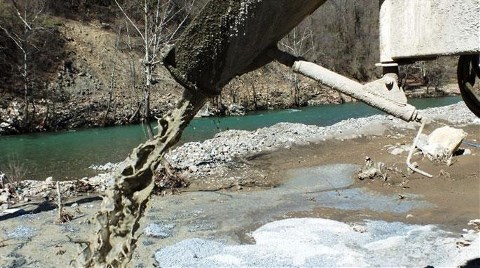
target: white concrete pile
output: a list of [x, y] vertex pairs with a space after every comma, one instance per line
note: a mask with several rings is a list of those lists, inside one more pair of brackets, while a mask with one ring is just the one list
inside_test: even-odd
[[420, 136], [417, 146], [422, 152], [425, 155], [432, 161], [441, 162], [449, 162], [451, 158], [457, 150], [465, 137], [467, 136], [467, 133], [461, 129], [446, 126], [436, 129], [430, 134], [428, 136], [424, 134]]

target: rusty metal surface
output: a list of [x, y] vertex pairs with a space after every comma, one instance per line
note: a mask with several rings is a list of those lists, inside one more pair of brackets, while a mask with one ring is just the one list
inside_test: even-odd
[[399, 61], [403, 59], [419, 59], [444, 55], [480, 54], [480, 0], [380, 0], [380, 46], [381, 62]]

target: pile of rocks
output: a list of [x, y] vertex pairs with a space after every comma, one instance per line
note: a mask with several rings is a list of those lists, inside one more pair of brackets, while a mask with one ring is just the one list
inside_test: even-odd
[[218, 134], [212, 139], [207, 140], [201, 143], [197, 142], [186, 143], [182, 146], [177, 148], [165, 157], [176, 169], [189, 169], [193, 172], [207, 168], [209, 169], [232, 161], [237, 158], [255, 154], [263, 151], [290, 146], [294, 144], [306, 144], [310, 140], [318, 136], [318, 127], [299, 124], [280, 123], [269, 128], [264, 128], [254, 131], [232, 130], [226, 131]]
[[[230, 130], [217, 134], [214, 138], [201, 142], [195, 142], [187, 143], [170, 152], [166, 157], [173, 166], [180, 170], [187, 170], [193, 173], [212, 173], [216, 169], [223, 169], [235, 160], [254, 155], [263, 152], [280, 148], [288, 148], [293, 145], [305, 145], [311, 142], [315, 143], [334, 138], [342, 140], [354, 138], [364, 135], [383, 135], [388, 128], [417, 129], [418, 125], [414, 123], [408, 123], [394, 117], [385, 115], [375, 115], [366, 118], [348, 119], [331, 126], [324, 127], [292, 123], [280, 123], [273, 126], [259, 129], [254, 131]], [[453, 124], [480, 124], [480, 120], [468, 110], [464, 103], [460, 103], [444, 107], [421, 110], [421, 114], [426, 117], [438, 120], [443, 120]]]
[[[5, 183], [0, 184], [0, 213], [10, 208], [11, 205], [21, 202], [27, 202], [34, 198], [42, 198], [46, 201], [52, 201], [57, 200], [57, 182], [51, 177], [46, 178], [48, 179], [42, 181], [26, 180], [17, 182]], [[86, 193], [99, 193], [103, 192], [108, 188], [113, 185], [114, 181], [113, 173], [105, 173], [89, 178], [86, 177], [79, 180], [71, 181], [58, 181], [59, 185], [61, 197], [64, 198], [74, 197]]]
[[89, 168], [94, 170], [108, 172], [112, 172], [118, 169], [119, 169], [121, 163], [116, 163], [108, 162], [108, 163], [101, 165], [95, 165], [93, 164], [89, 166]]
[[463, 101], [459, 103], [447, 106], [430, 108], [419, 111], [422, 115], [434, 120], [446, 121], [451, 124], [458, 125], [467, 125], [471, 124], [480, 125], [480, 118], [476, 117], [466, 106]]
[[467, 135], [462, 129], [458, 129], [446, 126], [436, 129], [429, 135], [422, 134], [419, 138], [417, 146], [422, 152], [425, 155], [431, 160], [434, 161], [450, 163], [452, 156], [455, 154], [463, 140]]
[[22, 116], [20, 104], [16, 101], [11, 101], [5, 109], [0, 106], [0, 135], [5, 134], [14, 133], [19, 132], [17, 128], [22, 119], [21, 118]]
[[187, 143], [175, 149], [166, 156], [167, 160], [176, 168], [182, 170], [188, 170], [191, 172], [211, 172], [212, 169], [221, 168], [237, 159], [248, 157], [262, 152], [275, 150], [281, 148], [288, 148], [294, 145], [306, 145], [312, 142], [320, 142], [330, 138], [346, 139], [353, 138], [366, 134], [374, 134], [381, 135], [386, 128], [383, 126], [384, 116], [375, 116], [367, 119], [354, 119], [346, 120], [332, 126], [327, 127], [323, 127], [293, 123], [279, 123], [273, 126], [259, 129], [255, 131], [233, 130], [226, 131], [218, 134], [213, 138], [202, 142], [195, 142]]

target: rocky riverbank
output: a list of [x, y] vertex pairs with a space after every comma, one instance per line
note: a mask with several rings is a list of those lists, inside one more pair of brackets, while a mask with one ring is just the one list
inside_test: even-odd
[[[168, 266], [174, 265], [206, 267], [211, 265], [248, 266], [267, 262], [285, 266], [308, 265], [314, 266], [328, 256], [332, 266], [346, 264], [344, 256], [357, 256], [354, 262], [372, 265], [459, 265], [477, 257], [479, 244], [478, 229], [479, 179], [478, 162], [480, 134], [478, 130], [480, 122], [462, 103], [449, 106], [422, 110], [422, 114], [434, 120], [424, 129], [426, 134], [446, 124], [463, 130], [468, 134], [460, 148], [469, 154], [457, 153], [449, 163], [432, 161], [417, 151], [413, 158], [417, 166], [433, 174], [433, 178], [427, 178], [407, 170], [405, 163], [407, 152], [419, 126], [414, 123], [406, 123], [389, 116], [377, 116], [346, 120], [334, 125], [323, 127], [284, 123], [254, 131], [226, 131], [202, 143], [187, 143], [171, 151], [168, 156], [174, 171], [190, 185], [172, 192], [179, 194], [153, 196], [140, 227], [145, 232], [140, 238], [132, 263], [135, 267]], [[66, 217], [63, 224], [58, 223], [57, 186], [54, 180], [21, 182], [13, 189], [5, 187], [0, 196], [8, 198], [1, 208], [6, 209], [0, 216], [3, 227], [0, 231], [0, 267], [55, 267], [77, 258], [78, 250], [77, 242], [88, 238], [93, 229], [92, 218], [100, 203], [98, 196], [112, 183], [113, 172], [121, 163], [90, 167], [106, 173], [92, 178], [58, 183]], [[368, 160], [383, 173], [358, 180], [353, 177]], [[301, 254], [305, 252], [272, 245], [295, 245], [299, 249], [315, 249], [308, 258]], [[344, 234], [341, 239], [325, 243], [325, 239], [316, 240], [312, 237], [331, 237]], [[319, 250], [326, 246], [340, 247], [335, 256], [330, 252]], [[358, 245], [347, 244], [342, 238], [356, 236]], [[182, 255], [173, 253], [188, 250], [192, 254]], [[401, 257], [393, 260], [392, 252]], [[246, 254], [236, 254], [239, 249]], [[424, 240], [434, 241], [425, 245]]]
[[[342, 140], [353, 139], [365, 136], [380, 136], [390, 133], [389, 135], [396, 135], [405, 131], [418, 128], [418, 124], [405, 122], [391, 116], [377, 115], [372, 117], [345, 120], [331, 126], [324, 127], [289, 123], [280, 123], [268, 128], [263, 128], [253, 131], [230, 130], [218, 134], [213, 138], [200, 143], [196, 142], [185, 144], [169, 153], [166, 157], [173, 166], [187, 175], [192, 174], [201, 178], [206, 178], [213, 175], [221, 177], [228, 170], [234, 166], [241, 167], [247, 165], [243, 163], [262, 154], [281, 148], [289, 148], [293, 146], [299, 146], [318, 143], [333, 139]], [[480, 120], [471, 113], [462, 102], [457, 104], [445, 107], [425, 109], [419, 113], [435, 121], [458, 125], [480, 124]]]
[[[77, 81], [68, 85], [73, 88], [67, 88], [54, 99], [39, 99], [34, 106], [34, 110], [29, 110], [28, 120], [26, 116], [25, 105], [21, 98], [9, 97], [0, 102], [0, 136], [37, 132], [50, 132], [75, 129], [136, 124], [140, 123], [141, 118], [140, 111], [142, 106], [137, 96], [126, 94], [109, 99], [109, 91], [98, 89], [85, 95], [78, 87], [82, 88], [83, 84]], [[290, 95], [281, 92], [289, 90], [280, 85], [275, 88], [279, 91], [265, 93], [259, 92], [254, 102], [246, 91], [239, 101], [229, 96], [220, 97], [221, 102], [212, 99], [199, 113], [198, 117], [219, 116], [225, 115], [234, 116], [241, 116], [252, 111], [293, 108], [299, 106], [290, 100]], [[305, 83], [305, 91], [301, 94], [302, 106], [312, 106], [326, 104], [340, 104], [354, 100], [335, 91]], [[180, 89], [170, 84], [167, 91], [172, 93], [155, 92], [151, 95], [153, 100], [151, 115], [151, 119], [161, 116], [174, 107], [175, 100], [179, 97]], [[453, 96], [459, 93], [447, 87], [446, 91], [436, 91], [432, 93], [425, 93], [424, 89], [410, 92], [406, 94], [413, 98]], [[83, 74], [79, 79], [84, 79]]]
[[[391, 116], [381, 115], [377, 115], [366, 118], [352, 119], [345, 120], [331, 126], [319, 126], [288, 123], [280, 123], [271, 127], [263, 128], [254, 131], [230, 130], [219, 133], [214, 138], [201, 142], [192, 142], [184, 144], [168, 153], [166, 157], [176, 174], [194, 187], [213, 189], [229, 188], [241, 185], [262, 185], [266, 178], [261, 174], [245, 176], [245, 174], [255, 172], [249, 169], [249, 160], [280, 149], [288, 149], [294, 146], [305, 146], [311, 144], [318, 144], [330, 140], [351, 140], [369, 136], [402, 136], [405, 131], [412, 131], [419, 127], [416, 123], [407, 123]], [[97, 176], [74, 181], [60, 182], [62, 195], [68, 197], [74, 196], [80, 193], [88, 193], [101, 192], [112, 183], [114, 173], [122, 163], [109, 163], [98, 166], [93, 165], [89, 167], [103, 173]], [[461, 102], [450, 106], [421, 110], [420, 114], [437, 122], [460, 126], [480, 124], [480, 120], [472, 114], [464, 104]], [[23, 181], [17, 183], [18, 190], [16, 198], [6, 198], [12, 194], [5, 189], [2, 194], [3, 208], [7, 208], [8, 202], [27, 201], [31, 198], [40, 196], [54, 201], [56, 193], [56, 185], [50, 178], [45, 181]], [[411, 145], [405, 144], [395, 150], [395, 152], [404, 151]], [[231, 176], [233, 169], [238, 173]], [[4, 178], [4, 183], [9, 180]], [[208, 178], [216, 178], [214, 181]]]

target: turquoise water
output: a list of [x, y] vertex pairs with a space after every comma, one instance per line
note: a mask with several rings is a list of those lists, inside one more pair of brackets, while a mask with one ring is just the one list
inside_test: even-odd
[[[145, 141], [145, 135], [140, 125], [104, 128], [100, 128], [56, 133], [45, 133], [0, 137], [0, 171], [6, 171], [11, 164], [19, 165], [28, 172], [28, 177], [34, 179], [43, 179], [52, 175], [55, 179], [78, 178], [96, 173], [88, 168], [92, 164], [103, 164], [107, 162], [117, 162], [125, 159], [132, 148]], [[262, 127], [267, 127], [280, 122], [291, 122], [318, 125], [322, 126], [331, 125], [344, 119], [368, 116], [383, 113], [362, 103], [349, 103], [340, 105], [326, 105], [302, 108], [252, 113], [241, 117], [222, 117], [198, 118], [191, 123], [182, 136], [181, 143], [192, 141], [201, 141], [212, 137], [218, 132], [229, 129], [237, 129], [252, 130]], [[410, 103], [420, 109], [429, 107], [449, 105], [460, 101], [461, 97], [444, 97], [446, 98], [418, 99], [410, 100]]]

